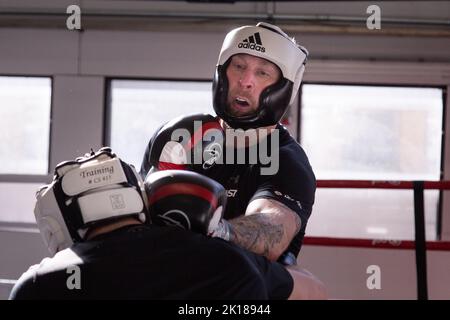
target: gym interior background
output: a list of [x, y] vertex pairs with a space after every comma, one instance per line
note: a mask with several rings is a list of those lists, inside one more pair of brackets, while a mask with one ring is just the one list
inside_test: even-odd
[[[14, 282], [31, 264], [38, 263], [47, 253], [34, 222], [33, 209], [35, 192], [39, 186], [50, 181], [56, 164], [109, 144], [121, 157], [139, 167], [143, 152], [149, 137], [157, 125], [180, 114], [203, 112], [213, 113], [211, 102], [211, 81], [220, 46], [226, 33], [236, 26], [264, 21], [277, 24], [309, 50], [310, 54], [299, 95], [283, 122], [306, 150], [318, 180], [450, 181], [449, 89], [450, 85], [450, 1], [292, 1], [205, 3], [190, 1], [61, 0], [0, 0], [0, 299], [7, 298]], [[428, 299], [450, 299], [450, 192], [442, 190], [425, 190], [426, 269], [416, 267], [414, 190], [356, 188], [319, 188], [299, 263], [322, 279], [333, 299], [417, 299], [426, 290]], [[73, 17], [72, 4], [80, 9], [80, 29], [69, 23]]]

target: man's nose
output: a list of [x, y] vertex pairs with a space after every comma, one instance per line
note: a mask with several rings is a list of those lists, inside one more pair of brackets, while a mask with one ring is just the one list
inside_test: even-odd
[[253, 88], [254, 84], [254, 77], [252, 73], [247, 71], [241, 74], [241, 77], [239, 81], [240, 86], [246, 89], [250, 89]]

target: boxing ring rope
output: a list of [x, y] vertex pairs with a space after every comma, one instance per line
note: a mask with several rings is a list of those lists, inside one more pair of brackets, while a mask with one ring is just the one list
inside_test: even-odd
[[[450, 190], [450, 181], [381, 181], [359, 180], [317, 180], [317, 188], [339, 188], [352, 189], [356, 188], [371, 189], [412, 189], [414, 192], [414, 207], [415, 229], [415, 236], [414, 245], [416, 257], [417, 285], [418, 300], [428, 300], [427, 277], [426, 252], [427, 246], [425, 235], [424, 195], [424, 190]], [[372, 240], [360, 240], [360, 242], [369, 242]]]
[[[358, 180], [317, 180], [317, 188], [364, 188], [387, 189], [413, 189], [415, 181], [380, 181]], [[423, 189], [431, 189], [446, 190], [450, 190], [450, 180], [448, 181], [421, 181], [423, 184]]]

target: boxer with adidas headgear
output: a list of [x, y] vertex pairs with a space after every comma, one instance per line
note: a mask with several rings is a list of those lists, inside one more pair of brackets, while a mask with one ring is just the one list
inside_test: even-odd
[[[280, 123], [288, 108], [293, 102], [300, 86], [305, 69], [308, 53], [306, 49], [298, 44], [278, 27], [267, 23], [259, 23], [255, 26], [245, 26], [234, 29], [226, 35], [219, 56], [213, 80], [213, 108], [218, 116], [207, 121], [218, 122], [225, 133], [223, 134], [225, 141], [220, 161], [210, 161], [204, 166], [191, 166], [185, 163], [177, 168], [192, 170], [212, 178], [224, 186], [228, 195], [228, 204], [222, 220], [212, 235], [230, 241], [251, 251], [288, 265], [296, 264], [297, 256], [301, 248], [306, 226], [313, 207], [315, 192], [315, 176], [303, 149]], [[175, 167], [167, 163], [181, 163], [176, 151], [185, 149], [169, 141], [157, 131], [150, 140], [144, 155], [140, 173], [143, 177], [150, 171], [162, 170]], [[267, 174], [262, 171], [268, 166], [258, 154], [258, 163], [250, 163], [248, 155], [259, 149], [266, 143], [271, 146], [271, 163], [275, 163], [276, 172]], [[191, 134], [192, 123], [197, 117], [192, 116], [169, 123], [163, 131], [186, 126]], [[224, 154], [229, 154], [239, 149], [245, 149], [246, 163], [229, 163]], [[241, 135], [250, 137], [244, 144], [234, 143]], [[256, 139], [252, 139], [252, 132], [257, 132]], [[231, 131], [236, 135], [228, 135]]]
[[[223, 188], [217, 183], [196, 173], [173, 171], [155, 173], [144, 183], [132, 166], [122, 161], [107, 147], [75, 160], [63, 162], [56, 167], [53, 181], [39, 190], [36, 196], [35, 216], [44, 241], [52, 256], [31, 267], [19, 279], [11, 292], [10, 299], [269, 299], [282, 299], [298, 296], [292, 275], [280, 265], [255, 254], [250, 253], [220, 239], [210, 238], [193, 231], [204, 233], [217, 224], [226, 201]], [[187, 212], [192, 231], [152, 224], [148, 210], [156, 216], [175, 210]], [[149, 208], [147, 198], [151, 203]]]

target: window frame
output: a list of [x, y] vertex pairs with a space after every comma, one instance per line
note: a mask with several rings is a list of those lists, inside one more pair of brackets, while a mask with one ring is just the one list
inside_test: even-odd
[[49, 79], [51, 84], [50, 87], [51, 92], [50, 95], [50, 111], [49, 132], [47, 160], [47, 174], [20, 174], [22, 173], [6, 174], [0, 173], [0, 183], [45, 183], [51, 180], [50, 167], [51, 163], [52, 139], [52, 132], [54, 105], [54, 75], [49, 75], [19, 74], [0, 74], [0, 77], [31, 78], [42, 78]]
[[[205, 83], [210, 82], [212, 86], [213, 79], [187, 78], [173, 78], [151, 77], [105, 77], [105, 93], [104, 116], [103, 144], [107, 146], [111, 146], [112, 116], [112, 83], [114, 80], [123, 81], [149, 81], [180, 82], [198, 82]], [[211, 112], [214, 113], [213, 109], [212, 100], [211, 101]], [[147, 139], [151, 139], [148, 136]]]
[[[104, 130], [103, 141], [105, 145], [110, 145], [111, 141], [111, 131], [112, 127], [111, 123], [112, 109], [112, 83], [114, 80], [123, 81], [146, 81], [183, 82], [204, 82], [202, 83], [211, 82], [212, 84], [212, 79], [190, 78], [174, 78], [152, 77], [105, 77], [105, 88], [104, 123], [105, 125]], [[212, 100], [211, 102], [211, 109], [212, 107]]]
[[[303, 81], [299, 89], [297, 105], [297, 111], [296, 138], [299, 143], [301, 139], [302, 128], [301, 124], [303, 89], [303, 85], [329, 85], [356, 86], [379, 87], [390, 87], [413, 88], [419, 88], [442, 89], [442, 96], [443, 106], [441, 124], [441, 149], [439, 181], [445, 180], [445, 157], [446, 151], [445, 147], [446, 143], [446, 135], [449, 135], [450, 133], [446, 133], [447, 105], [450, 99], [449, 92], [450, 85], [436, 85], [403, 84], [399, 83], [379, 82], [368, 82], [342, 81], [330, 82], [332, 81]], [[436, 241], [442, 240], [443, 224], [444, 197], [443, 190], [439, 190], [436, 214]], [[349, 236], [348, 239], [360, 239], [358, 238]], [[414, 225], [410, 227], [414, 228]]]

